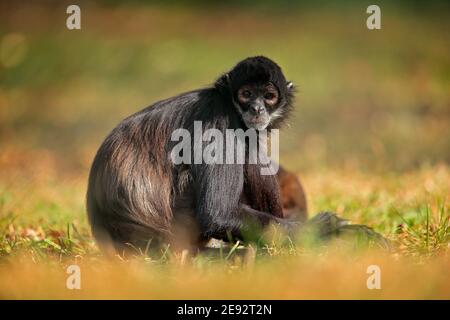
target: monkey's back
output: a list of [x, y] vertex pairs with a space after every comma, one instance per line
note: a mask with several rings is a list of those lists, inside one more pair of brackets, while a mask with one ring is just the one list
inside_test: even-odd
[[170, 159], [170, 136], [174, 129], [185, 126], [181, 121], [185, 112], [193, 112], [189, 110], [198, 98], [194, 91], [174, 98], [158, 102], [151, 106], [123, 120], [106, 138], [100, 147], [94, 159], [90, 172], [87, 194], [87, 211], [93, 234], [100, 243], [111, 241], [116, 244], [131, 243], [140, 246], [143, 239], [167, 238], [171, 233], [173, 181], [172, 165]]

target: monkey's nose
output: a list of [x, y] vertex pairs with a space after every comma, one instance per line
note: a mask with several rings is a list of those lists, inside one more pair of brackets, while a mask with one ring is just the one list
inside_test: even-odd
[[264, 113], [265, 112], [265, 108], [263, 106], [259, 105], [253, 105], [251, 108], [252, 113], [256, 115], [260, 115]]

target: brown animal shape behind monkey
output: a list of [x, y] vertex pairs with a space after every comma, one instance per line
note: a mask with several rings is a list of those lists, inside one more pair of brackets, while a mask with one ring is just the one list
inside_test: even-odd
[[284, 218], [290, 218], [295, 219], [301, 221], [306, 221], [308, 216], [307, 207], [307, 203], [305, 193], [302, 185], [299, 178], [293, 173], [286, 170], [280, 166], [277, 174], [278, 182], [280, 187], [281, 199], [283, 210]]

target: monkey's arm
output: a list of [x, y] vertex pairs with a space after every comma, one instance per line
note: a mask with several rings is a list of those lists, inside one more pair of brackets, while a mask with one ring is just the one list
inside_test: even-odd
[[240, 209], [241, 214], [256, 218], [265, 224], [274, 223], [280, 226], [292, 235], [309, 233], [321, 240], [328, 240], [335, 238], [348, 236], [355, 240], [358, 239], [370, 244], [374, 244], [379, 247], [388, 250], [393, 250], [390, 242], [380, 234], [376, 232], [371, 228], [364, 225], [352, 224], [347, 220], [339, 217], [335, 214], [330, 212], [322, 212], [305, 222], [297, 220], [276, 217], [267, 213], [260, 211], [254, 209], [245, 204], [241, 204]]
[[232, 232], [233, 236], [237, 236], [243, 224], [239, 212], [239, 200], [241, 195], [243, 183], [243, 173], [242, 166], [221, 164], [211, 165], [202, 164], [198, 165], [193, 165], [192, 170], [193, 186], [196, 191], [195, 196], [195, 214], [201, 231], [202, 237], [207, 238], [213, 237], [220, 239], [226, 239], [228, 232]]
[[284, 218], [280, 218], [268, 213], [261, 211], [255, 209], [246, 204], [241, 203], [239, 207], [240, 215], [245, 219], [246, 217], [254, 219], [261, 223], [263, 226], [270, 223], [274, 223], [279, 225], [285, 228], [290, 231], [294, 230], [302, 224], [300, 221], [292, 219]]
[[227, 238], [229, 231], [235, 237], [241, 237], [241, 230], [255, 224], [260, 227], [263, 227], [270, 223], [275, 223], [280, 225], [289, 230], [293, 230], [298, 226], [298, 222], [282, 218], [275, 216], [272, 212], [268, 213], [254, 208], [253, 204], [242, 203], [242, 191], [244, 184], [244, 178], [243, 167], [239, 165], [194, 165], [193, 172], [194, 189], [198, 191], [195, 196], [195, 212], [201, 231], [203, 237]]

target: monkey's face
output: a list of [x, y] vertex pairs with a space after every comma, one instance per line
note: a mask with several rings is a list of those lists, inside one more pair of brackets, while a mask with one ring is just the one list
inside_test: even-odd
[[294, 88], [291, 82], [286, 80], [281, 69], [274, 61], [262, 56], [247, 58], [240, 62], [230, 71], [221, 76], [216, 82], [215, 86], [222, 95], [227, 98], [231, 96], [231, 101], [246, 127], [260, 130], [278, 128], [288, 116], [292, 108], [292, 104]]
[[274, 118], [278, 117], [279, 113], [278, 106], [279, 108], [280, 94], [278, 89], [272, 82], [267, 82], [265, 83], [256, 83], [246, 84], [242, 86], [237, 90], [236, 95], [237, 107], [243, 121], [248, 128], [253, 128], [258, 130], [262, 130], [266, 129]]

